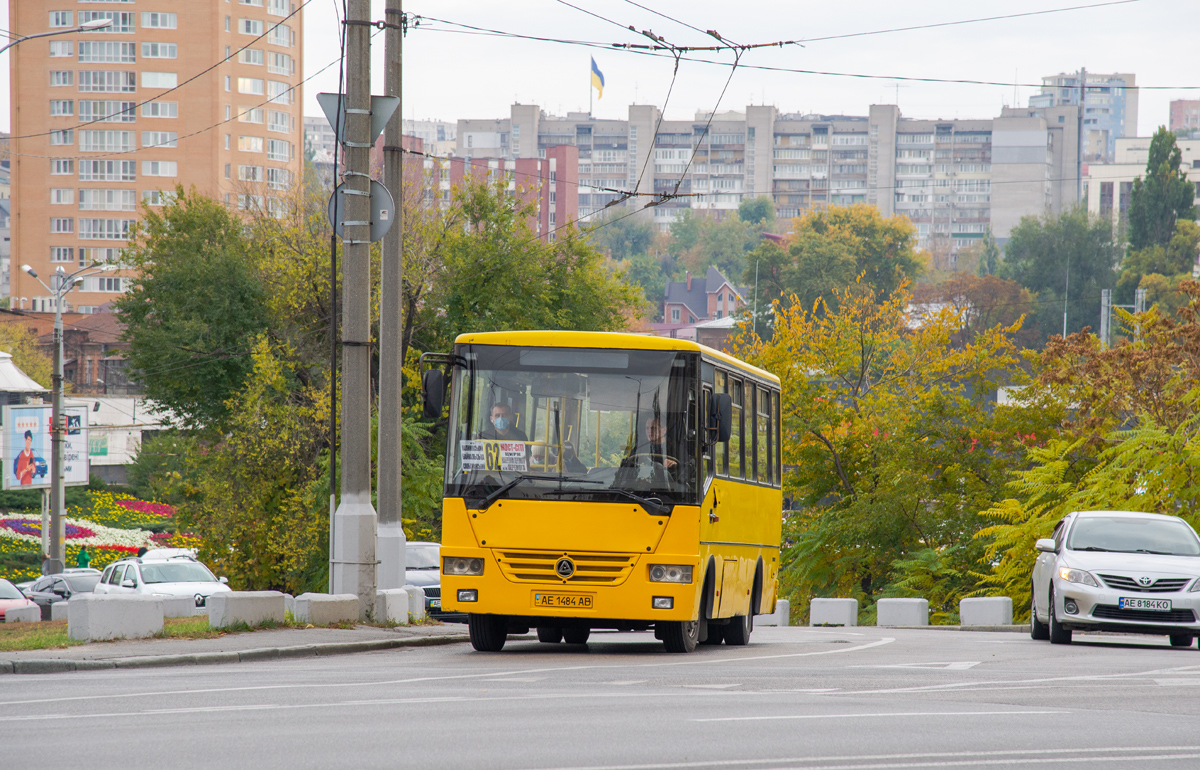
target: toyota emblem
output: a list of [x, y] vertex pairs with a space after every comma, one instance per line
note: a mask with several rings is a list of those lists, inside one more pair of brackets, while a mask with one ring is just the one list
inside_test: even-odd
[[558, 560], [555, 566], [555, 571], [558, 577], [564, 580], [568, 579], [575, 573], [575, 566], [572, 560], [565, 556]]
[[1152, 578], [1144, 576], [1138, 578], [1138, 582], [1143, 586], [1150, 586], [1153, 582]]

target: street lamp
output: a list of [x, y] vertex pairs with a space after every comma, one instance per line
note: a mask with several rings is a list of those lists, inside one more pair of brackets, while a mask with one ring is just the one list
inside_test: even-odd
[[78, 27], [70, 29], [55, 30], [19, 37], [11, 41], [0, 49], [0, 55], [13, 46], [30, 39], [81, 32], [97, 31], [112, 26], [114, 20], [110, 19], [96, 19], [84, 23]]
[[81, 268], [68, 275], [60, 265], [56, 270], [53, 279], [54, 289], [46, 285], [29, 264], [22, 265], [22, 270], [39, 282], [54, 297], [55, 311], [54, 334], [54, 370], [52, 378], [52, 418], [51, 423], [52, 451], [51, 472], [50, 551], [44, 574], [60, 573], [64, 567], [65, 546], [62, 527], [65, 496], [63, 468], [63, 447], [65, 427], [63, 413], [63, 340], [62, 307], [65, 296], [73, 289], [83, 284], [85, 277], [118, 269], [119, 265], [110, 263], [98, 266]]

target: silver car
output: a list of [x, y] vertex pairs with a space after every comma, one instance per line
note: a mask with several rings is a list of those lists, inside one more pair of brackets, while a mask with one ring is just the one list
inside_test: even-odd
[[1051, 538], [1039, 539], [1035, 546], [1039, 553], [1033, 569], [1031, 627], [1032, 638], [1069, 645], [1074, 630], [1168, 635], [1172, 646], [1189, 647], [1200, 630], [1200, 538], [1189, 524], [1177, 516], [1123, 511], [1084, 511], [1070, 513], [1057, 524]]

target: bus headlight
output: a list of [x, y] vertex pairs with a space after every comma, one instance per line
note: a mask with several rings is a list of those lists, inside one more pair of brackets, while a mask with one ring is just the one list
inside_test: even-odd
[[484, 561], [480, 558], [450, 557], [445, 557], [443, 565], [443, 574], [450, 575], [483, 575]]
[[662, 582], [690, 584], [692, 581], [693, 566], [689, 565], [662, 565], [654, 564], [649, 567], [650, 582]]

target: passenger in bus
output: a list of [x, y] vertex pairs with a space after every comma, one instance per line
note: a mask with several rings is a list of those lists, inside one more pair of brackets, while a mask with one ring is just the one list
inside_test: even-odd
[[491, 406], [490, 417], [490, 427], [484, 428], [480, 435], [480, 439], [487, 440], [512, 441], [528, 442], [525, 433], [515, 426], [511, 408], [506, 404], [498, 403]]
[[665, 423], [659, 416], [652, 416], [645, 420], [643, 428], [644, 440], [639, 442], [632, 452], [622, 462], [623, 467], [635, 465], [639, 462], [639, 455], [642, 459], [647, 456], [655, 462], [659, 462], [666, 468], [676, 468], [676, 460], [668, 455], [665, 450], [664, 444], [668, 431]]

